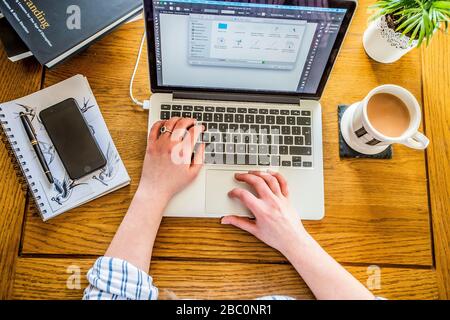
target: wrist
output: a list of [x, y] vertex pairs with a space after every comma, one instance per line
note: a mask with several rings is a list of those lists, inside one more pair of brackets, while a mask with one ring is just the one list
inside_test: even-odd
[[159, 191], [154, 188], [148, 187], [144, 185], [140, 184], [134, 196], [133, 201], [139, 204], [139, 206], [144, 206], [147, 210], [145, 211], [152, 212], [163, 211], [169, 202], [171, 198], [169, 195]]
[[153, 203], [155, 202], [159, 203], [163, 203], [165, 205], [169, 202], [172, 197], [172, 195], [168, 192], [166, 192], [161, 188], [150, 183], [141, 180], [136, 191], [135, 196], [141, 199], [146, 200]]
[[280, 252], [292, 263], [292, 261], [297, 259], [299, 255], [301, 255], [311, 247], [314, 245], [315, 241], [303, 227], [302, 229], [297, 231], [291, 238], [288, 242], [287, 247]]

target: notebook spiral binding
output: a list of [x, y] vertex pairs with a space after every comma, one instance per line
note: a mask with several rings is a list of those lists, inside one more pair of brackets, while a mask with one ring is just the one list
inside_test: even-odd
[[46, 210], [39, 209], [45, 206], [43, 202], [41, 201], [41, 197], [32, 176], [29, 172], [26, 161], [22, 161], [23, 157], [20, 150], [17, 146], [17, 142], [14, 137], [14, 134], [11, 133], [11, 129], [8, 125], [8, 121], [4, 121], [5, 115], [2, 111], [2, 107], [0, 105], [0, 137], [6, 148], [10, 159], [17, 176], [21, 185], [22, 190], [26, 195], [29, 189], [34, 203], [34, 207], [42, 214], [46, 214]]

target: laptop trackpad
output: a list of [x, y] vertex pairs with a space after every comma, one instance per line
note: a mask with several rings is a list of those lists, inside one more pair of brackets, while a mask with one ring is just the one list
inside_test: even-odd
[[247, 184], [236, 181], [234, 177], [235, 173], [240, 172], [244, 173], [248, 171], [230, 170], [216, 170], [212, 169], [206, 171], [206, 211], [208, 214], [212, 214], [216, 216], [233, 215], [247, 216], [252, 217], [251, 213], [241, 204], [239, 200], [229, 198], [228, 192], [237, 187], [241, 188], [254, 192]]

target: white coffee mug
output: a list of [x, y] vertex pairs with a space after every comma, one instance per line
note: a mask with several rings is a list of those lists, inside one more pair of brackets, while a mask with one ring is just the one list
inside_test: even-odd
[[[345, 141], [352, 149], [363, 154], [372, 155], [377, 154], [383, 151], [390, 145], [394, 143], [399, 143], [411, 148], [421, 150], [426, 148], [429, 143], [429, 139], [418, 131], [421, 121], [421, 110], [418, 102], [412, 93], [400, 86], [387, 84], [375, 88], [361, 101], [353, 104], [345, 111], [342, 117], [340, 126], [343, 137]], [[410, 115], [410, 121], [408, 129], [399, 137], [391, 137], [384, 135], [375, 129], [369, 120], [367, 110], [368, 102], [374, 95], [380, 93], [386, 93], [394, 95], [403, 101], [407, 107]]]

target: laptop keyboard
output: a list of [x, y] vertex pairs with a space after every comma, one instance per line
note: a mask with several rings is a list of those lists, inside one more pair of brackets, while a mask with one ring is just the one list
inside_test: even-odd
[[161, 104], [160, 120], [165, 120], [175, 117], [193, 118], [205, 126], [206, 130], [201, 138], [205, 145], [205, 163], [212, 165], [243, 165], [281, 167], [309, 168], [313, 167], [312, 156], [312, 120], [311, 111], [298, 109], [242, 108], [244, 107]]

